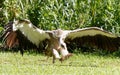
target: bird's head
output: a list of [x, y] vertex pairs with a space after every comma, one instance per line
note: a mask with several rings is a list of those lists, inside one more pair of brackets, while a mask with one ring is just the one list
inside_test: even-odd
[[27, 26], [27, 25], [31, 26], [31, 22], [29, 20], [25, 19], [23, 20], [14, 20], [13, 23], [13, 31], [15, 31], [21, 28], [25, 25]]
[[53, 30], [53, 37], [58, 38], [60, 38], [62, 36], [63, 32], [63, 30], [59, 29], [57, 30]]

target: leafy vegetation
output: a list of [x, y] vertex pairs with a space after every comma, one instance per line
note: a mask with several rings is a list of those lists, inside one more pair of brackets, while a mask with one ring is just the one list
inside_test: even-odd
[[66, 29], [73, 29], [85, 27], [92, 26], [96, 26], [101, 27], [114, 33], [119, 34], [119, 32], [120, 26], [119, 28], [120, 20], [120, 1], [118, 0], [2, 0], [1, 4], [0, 5], [0, 11], [2, 14], [1, 13], [0, 25], [2, 26], [6, 23], [15, 18], [16, 19], [23, 19], [25, 18], [30, 19], [33, 24], [36, 25], [42, 29], [55, 29], [59, 28]]

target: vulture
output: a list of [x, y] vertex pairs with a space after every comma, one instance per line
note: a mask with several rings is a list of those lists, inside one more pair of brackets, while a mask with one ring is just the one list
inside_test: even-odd
[[73, 55], [69, 52], [67, 48], [68, 46], [72, 47], [72, 45], [70, 45], [75, 43], [78, 46], [76, 47], [81, 47], [85, 45], [86, 46], [92, 47], [94, 48], [107, 50], [112, 52], [118, 50], [120, 45], [120, 37], [112, 33], [102, 29], [102, 28], [95, 27], [91, 27], [79, 29], [71, 30], [64, 30], [60, 29], [52, 30], [43, 30], [38, 28], [32, 24], [29, 20], [25, 19], [23, 20], [15, 20], [5, 25], [4, 30], [4, 31], [1, 36], [3, 45], [5, 48], [9, 48], [9, 49], [17, 47], [20, 51], [23, 56], [23, 54], [25, 49], [32, 49], [39, 50], [44, 43], [46, 44], [45, 49], [45, 54], [49, 57], [53, 56], [53, 64], [55, 61], [55, 59], [59, 59], [61, 62], [66, 59]]

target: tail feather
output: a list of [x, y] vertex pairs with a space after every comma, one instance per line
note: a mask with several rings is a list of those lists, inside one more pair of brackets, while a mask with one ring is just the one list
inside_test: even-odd
[[17, 42], [16, 38], [17, 40], [17, 36], [15, 32], [11, 32], [7, 38], [6, 39], [6, 43], [9, 48], [11, 48], [15, 46], [16, 43], [17, 45], [16, 41]]
[[4, 32], [3, 30], [2, 34], [0, 38], [6, 38], [11, 31], [12, 31], [12, 27], [13, 21], [10, 22], [4, 26]]

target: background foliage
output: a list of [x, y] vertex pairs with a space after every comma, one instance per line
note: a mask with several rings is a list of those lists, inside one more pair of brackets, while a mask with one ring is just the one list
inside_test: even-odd
[[1, 0], [0, 7], [0, 26], [3, 26], [8, 22], [14, 19], [14, 18], [19, 19], [23, 19], [25, 18], [30, 19], [33, 24], [45, 30], [50, 29], [48, 30], [60, 28], [65, 29], [73, 29], [86, 27], [90, 26], [94, 26], [101, 27], [114, 33], [119, 34], [120, 26], [119, 28], [120, 22], [120, 1], [118, 0]]

